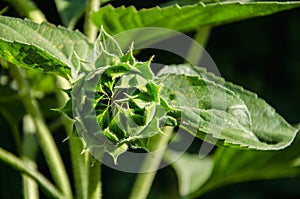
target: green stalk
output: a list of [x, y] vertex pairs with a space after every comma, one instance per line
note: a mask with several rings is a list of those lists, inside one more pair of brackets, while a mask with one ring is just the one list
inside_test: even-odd
[[100, 0], [87, 0], [86, 9], [85, 19], [84, 28], [84, 34], [86, 35], [90, 42], [94, 42], [96, 39], [98, 31], [97, 27], [93, 24], [91, 16], [93, 12], [98, 10], [100, 7]]
[[155, 136], [151, 143], [154, 145], [150, 146], [150, 150], [155, 152], [154, 157], [152, 156], [147, 156], [143, 163], [141, 170], [151, 171], [152, 172], [143, 173], [139, 173], [136, 180], [132, 191], [130, 197], [130, 199], [145, 199], [149, 193], [155, 176], [156, 174], [164, 154], [166, 147], [167, 144], [173, 131], [173, 127], [164, 127], [163, 132], [165, 133], [162, 135], [160, 134]]
[[[23, 191], [24, 199], [37, 199], [39, 198], [38, 187], [36, 181], [30, 177], [26, 176], [28, 175], [23, 174], [22, 177]], [[36, 165], [34, 161], [22, 158], [23, 160], [26, 164], [27, 165], [33, 169], [36, 169]]]
[[[64, 127], [66, 132], [69, 137], [68, 141], [70, 153], [73, 174], [76, 194], [76, 198], [79, 199], [88, 199], [88, 176], [86, 164], [86, 158], [85, 153], [83, 156], [81, 153], [83, 149], [83, 145], [82, 141], [78, 138], [70, 136], [72, 135], [74, 122], [67, 116], [63, 114], [61, 119], [62, 119]], [[57, 99], [59, 106], [60, 107], [64, 107], [67, 102], [69, 99], [66, 93], [65, 93], [60, 89], [58, 89], [56, 93]], [[58, 76], [56, 80], [57, 80], [57, 82], [58, 88], [67, 89], [71, 87], [70, 83], [66, 80]]]
[[88, 188], [89, 190], [88, 183], [88, 173], [86, 163], [86, 156], [81, 154], [83, 147], [82, 141], [80, 139], [72, 138], [69, 141], [70, 150], [72, 163], [74, 179], [75, 183], [76, 193], [76, 198], [79, 199], [88, 199]]
[[[9, 115], [5, 112], [3, 112], [4, 117], [6, 117], [12, 131], [15, 141], [17, 152], [22, 158], [23, 161], [30, 167], [34, 169], [36, 168], [36, 165], [34, 161], [37, 148], [36, 140], [34, 139], [34, 135], [31, 133], [27, 133], [25, 129], [24, 131], [23, 140], [24, 140], [22, 144], [19, 129], [19, 121], [9, 119]], [[31, 178], [24, 174], [22, 174], [22, 176], [23, 194], [25, 199], [38, 199], [38, 188], [36, 182]], [[23, 123], [26, 124], [26, 122]]]
[[[205, 48], [206, 45], [210, 34], [211, 28], [212, 27], [201, 27], [200, 29], [199, 27], [194, 37], [194, 40], [204, 48]], [[190, 63], [196, 64], [200, 63], [201, 57], [202, 59], [203, 51], [202, 49], [199, 49], [198, 45], [193, 45], [193, 42], [192, 44], [187, 55], [187, 59], [186, 60], [190, 61]]]
[[[85, 152], [86, 157], [85, 161], [86, 159], [85, 165], [87, 170], [88, 176], [87, 184], [88, 190], [88, 199], [98, 199], [102, 198], [102, 194], [101, 171], [101, 165], [100, 161], [94, 159], [89, 152]], [[85, 34], [91, 43], [95, 42], [97, 35], [98, 31], [97, 27], [93, 24], [92, 19], [92, 13], [100, 8], [100, 0], [87, 0], [86, 8], [86, 12], [84, 26], [84, 34]]]
[[48, 165], [51, 174], [55, 182], [58, 186], [61, 191], [62, 191], [66, 198], [72, 198], [72, 193], [70, 183], [62, 160], [58, 150], [52, 136], [50, 131], [48, 129], [36, 100], [31, 93], [31, 89], [21, 70], [17, 66], [10, 64], [9, 70], [11, 74], [17, 82], [19, 87], [19, 93], [21, 97], [24, 106], [27, 111], [31, 116], [33, 120], [36, 127], [36, 130], [42, 151], [44, 155]]
[[101, 163], [90, 154], [92, 153], [86, 152], [87, 154], [87, 159], [88, 177], [89, 181], [88, 182], [88, 198], [94, 199], [98, 199], [102, 198], [102, 194], [101, 185], [102, 187], [101, 178]]
[[35, 3], [30, 0], [6, 0], [7, 2], [11, 4], [22, 17], [26, 17], [38, 23], [40, 23], [47, 20], [46, 19], [45, 16], [41, 11], [35, 4]]
[[[23, 148], [21, 156], [23, 161], [30, 167], [34, 169], [38, 168], [37, 167], [36, 162], [35, 164], [36, 155], [38, 151], [38, 147], [36, 137], [36, 132], [35, 128], [34, 123], [30, 115], [26, 115], [23, 120], [23, 133], [24, 131], [23, 138]], [[38, 187], [37, 183], [31, 178], [26, 175], [22, 175], [23, 187], [23, 191], [24, 199], [37, 199], [39, 198]]]
[[40, 186], [43, 190], [53, 198], [63, 199], [65, 198], [61, 193], [61, 192], [56, 189], [53, 184], [52, 184], [41, 174], [30, 166], [29, 166], [20, 159], [11, 153], [1, 148], [0, 149], [0, 161], [1, 161], [6, 164], [20, 172], [25, 174], [34, 179]]

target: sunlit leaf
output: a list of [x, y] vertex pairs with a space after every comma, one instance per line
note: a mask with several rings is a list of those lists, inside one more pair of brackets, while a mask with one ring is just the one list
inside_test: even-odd
[[167, 66], [159, 72], [162, 78], [164, 78], [161, 96], [167, 100], [171, 107], [181, 110], [181, 128], [202, 139], [213, 144], [222, 145], [234, 147], [258, 149], [263, 150], [273, 150], [285, 148], [291, 144], [296, 134], [297, 130], [290, 125], [269, 105], [255, 94], [231, 83], [225, 82], [225, 80], [205, 71], [205, 70], [187, 65], [171, 66]]
[[55, 73], [65, 77], [69, 75], [72, 68], [76, 68], [78, 60], [74, 59], [74, 55], [75, 53], [79, 59], [86, 60], [92, 51], [92, 46], [83, 35], [76, 31], [70, 31], [62, 27], [57, 27], [48, 23], [37, 24], [28, 20], [24, 20], [8, 17], [0, 16], [0, 57], [9, 62], [25, 67], [47, 72]]
[[102, 26], [111, 34], [116, 34], [130, 29], [148, 27], [158, 27], [167, 28], [179, 31], [190, 31], [202, 26], [216, 26], [225, 24], [250, 18], [268, 15], [281, 11], [295, 8], [300, 6], [300, 2], [244, 2], [235, 1], [231, 2], [226, 2], [206, 4], [201, 3], [183, 6], [173, 5], [161, 8], [157, 7], [137, 10], [134, 6], [126, 7], [122, 6], [122, 7], [115, 8], [110, 5], [103, 7], [93, 15], [93, 21], [99, 28]]

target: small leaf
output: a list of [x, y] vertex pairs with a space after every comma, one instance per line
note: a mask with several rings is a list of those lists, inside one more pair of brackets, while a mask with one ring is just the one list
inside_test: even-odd
[[123, 56], [122, 50], [121, 49], [119, 45], [115, 40], [113, 37], [106, 33], [104, 29], [102, 27], [94, 45], [94, 58], [96, 59], [95, 62], [96, 67], [106, 66], [111, 64], [115, 62], [121, 57]]
[[226, 2], [206, 4], [200, 2], [200, 3], [191, 5], [183, 6], [174, 5], [162, 8], [158, 7], [137, 10], [134, 6], [126, 7], [121, 7], [115, 8], [110, 5], [102, 7], [100, 11], [93, 13], [93, 21], [99, 28], [102, 26], [111, 34], [116, 34], [130, 29], [148, 27], [159, 27], [171, 29], [184, 32], [194, 30], [202, 26], [215, 26], [246, 19], [261, 16], [269, 15], [280, 11], [292, 9], [300, 6], [300, 2], [244, 2], [235, 1], [231, 2]]

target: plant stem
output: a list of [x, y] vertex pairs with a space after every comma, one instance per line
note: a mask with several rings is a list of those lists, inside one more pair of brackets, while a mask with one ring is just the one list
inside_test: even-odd
[[[87, 160], [86, 159], [86, 154], [81, 155], [81, 153], [83, 149], [83, 145], [82, 141], [78, 138], [72, 138], [72, 137], [68, 139], [68, 141], [71, 158], [72, 167], [74, 180], [75, 184], [76, 196], [77, 199], [89, 199], [88, 194], [88, 188], [89, 190], [88, 181], [88, 168], [86, 164]], [[69, 136], [72, 134], [73, 128], [73, 122], [66, 116], [62, 115], [63, 122], [66, 131]], [[64, 96], [63, 91], [59, 90], [57, 93], [58, 102], [61, 107], [65, 105], [67, 99]], [[65, 80], [58, 77], [58, 82], [61, 86]]]
[[96, 39], [98, 30], [96, 26], [93, 24], [92, 20], [92, 16], [91, 16], [93, 12], [98, 10], [100, 6], [100, 0], [87, 0], [86, 9], [85, 19], [84, 28], [84, 34], [86, 35], [90, 42], [94, 42]]
[[[86, 152], [85, 164], [86, 170], [88, 174], [88, 177], [86, 185], [88, 185], [88, 199], [98, 199], [102, 198], [102, 193], [101, 172], [101, 162], [93, 158], [89, 152]], [[95, 42], [97, 35], [98, 31], [97, 27], [93, 24], [92, 19], [92, 13], [100, 8], [100, 0], [87, 0], [84, 27], [84, 33], [87, 37], [91, 43]]]
[[164, 127], [163, 131], [164, 133], [163, 135], [159, 134], [155, 136], [151, 143], [154, 145], [150, 146], [150, 150], [154, 152], [153, 156], [147, 156], [144, 161], [141, 170], [145, 171], [149, 171], [151, 172], [143, 173], [139, 173], [136, 180], [132, 191], [130, 197], [130, 199], [145, 199], [150, 191], [153, 181], [158, 169], [164, 153], [166, 148], [165, 148], [168, 142], [173, 131], [173, 127]]
[[102, 187], [101, 180], [101, 163], [90, 154], [92, 153], [86, 152], [87, 154], [87, 163], [89, 183], [88, 190], [88, 194], [89, 198], [94, 199], [98, 199], [102, 198], [102, 194], [101, 185]]
[[[212, 27], [201, 27], [200, 29], [199, 27], [194, 37], [194, 40], [204, 48], [205, 48], [206, 45], [210, 34], [211, 28]], [[187, 60], [191, 63], [197, 65], [199, 64], [203, 54], [203, 49], [199, 49], [198, 45], [194, 45], [192, 44], [187, 55]]]
[[10, 73], [14, 78], [17, 82], [19, 87], [19, 93], [21, 97], [24, 106], [27, 111], [31, 116], [35, 124], [39, 142], [43, 153], [47, 162], [49, 169], [54, 180], [58, 186], [61, 191], [62, 191], [66, 198], [72, 198], [71, 186], [62, 160], [58, 150], [56, 146], [50, 131], [48, 129], [41, 113], [36, 99], [32, 96], [30, 87], [21, 70], [16, 65], [9, 64]]
[[[87, 178], [88, 172], [87, 174], [86, 160], [85, 153], [83, 156], [81, 153], [83, 149], [83, 145], [82, 141], [78, 138], [74, 137], [71, 137], [71, 136], [73, 132], [73, 128], [74, 122], [67, 116], [63, 114], [61, 117], [66, 132], [69, 137], [68, 141], [71, 159], [75, 187], [76, 193], [76, 198], [79, 199], [88, 199], [88, 176]], [[62, 88], [57, 90], [56, 95], [59, 107], [64, 107], [67, 102], [69, 99], [66, 93], [60, 89], [68, 90], [71, 86], [69, 82], [65, 79], [58, 76], [57, 75], [56, 80], [58, 88]]]
[[29, 166], [20, 159], [11, 153], [1, 148], [0, 149], [0, 160], [16, 170], [25, 174], [29, 176], [35, 180], [41, 187], [47, 193], [54, 198], [58, 198], [61, 199], [65, 198], [54, 186], [54, 185], [49, 182], [44, 176], [34, 169], [31, 169], [33, 168]]
[[[30, 167], [34, 169], [38, 168], [37, 167], [36, 162], [35, 164], [36, 155], [38, 151], [38, 147], [36, 137], [36, 131], [33, 120], [32, 119], [29, 115], [25, 115], [23, 119], [23, 133], [24, 131], [23, 138], [23, 147], [21, 156], [23, 161]], [[26, 175], [22, 175], [24, 199], [38, 199], [39, 197], [38, 190], [38, 186], [36, 182], [31, 178]]]
[[39, 9], [35, 4], [35, 3], [30, 0], [5, 0], [12, 5], [21, 16], [26, 17], [38, 23], [40, 23], [44, 21], [46, 21], [45, 15]]
[[[24, 199], [37, 199], [39, 198], [38, 187], [36, 182], [31, 177], [27, 177], [29, 176], [24, 174], [22, 176], [23, 191]], [[36, 168], [36, 165], [34, 161], [23, 158], [23, 161], [27, 163], [25, 164], [29, 166], [27, 167], [30, 167], [34, 169]]]

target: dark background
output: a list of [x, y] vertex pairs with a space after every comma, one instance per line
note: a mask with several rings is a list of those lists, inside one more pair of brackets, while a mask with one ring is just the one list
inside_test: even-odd
[[[217, 65], [223, 77], [229, 81], [241, 85], [246, 88], [257, 93], [276, 109], [287, 121], [293, 124], [300, 121], [300, 41], [300, 8], [266, 17], [251, 19], [214, 28], [212, 32], [206, 49]], [[300, 198], [300, 178], [282, 179], [266, 181], [251, 182], [229, 185], [218, 189], [206, 194], [201, 198], [205, 199], [218, 198], [226, 198], [230, 199], [241, 198], [245, 199], [250, 198], [260, 199], [273, 198]], [[104, 166], [103, 171], [103, 180], [104, 198], [126, 198], [130, 192], [135, 175], [133, 174], [128, 174], [113, 170]], [[177, 181], [174, 171], [170, 168], [166, 168], [159, 171], [150, 194], [150, 198], [156, 199], [163, 198], [178, 198], [177, 191]], [[18, 173], [0, 162], [0, 198], [22, 198], [21, 178]], [[1, 133], [0, 146], [10, 151], [16, 152], [9, 126], [0, 114], [0, 128]], [[49, 1], [36, 1], [45, 12], [49, 21], [56, 24], [60, 24], [59, 18], [53, 3]], [[70, 172], [71, 169], [67, 143], [61, 143], [65, 136], [61, 131], [63, 129], [58, 129], [54, 136], [63, 154], [66, 166]], [[159, 1], [151, 1], [151, 6], [149, 1], [125, 1], [127, 5], [134, 4], [140, 7], [151, 7]], [[38, 154], [38, 160], [39, 170], [46, 175], [50, 175], [45, 163], [42, 154]], [[47, 98], [40, 101], [45, 110], [56, 106], [51, 94]], [[56, 113], [48, 113], [47, 118], [57, 117]], [[12, 9], [6, 15], [18, 16]], [[117, 1], [113, 4], [118, 5], [124, 4], [124, 1]], [[0, 1], [1, 8], [6, 4]]]

